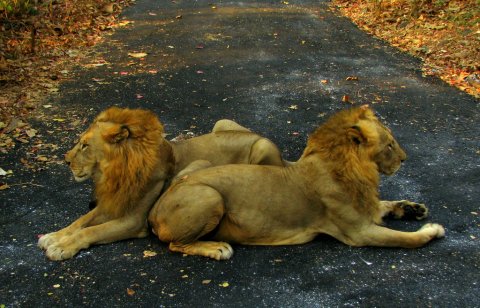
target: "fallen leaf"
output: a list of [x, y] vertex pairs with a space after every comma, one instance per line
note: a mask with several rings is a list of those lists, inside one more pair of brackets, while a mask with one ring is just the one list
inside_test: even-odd
[[298, 109], [298, 105], [292, 105], [288, 107], [289, 109], [296, 110]]
[[128, 295], [131, 296], [133, 296], [136, 292], [133, 290], [129, 288], [126, 289]]
[[137, 53], [129, 53], [127, 54], [131, 57], [138, 58], [143, 58], [149, 54], [143, 52], [139, 52]]
[[144, 258], [153, 257], [157, 255], [157, 253], [153, 251], [147, 250], [146, 250], [143, 252]]
[[20, 138], [16, 138], [16, 140], [22, 143], [29, 143], [29, 141], [27, 139], [19, 137]]
[[218, 285], [225, 288], [228, 287], [229, 287], [229, 283], [227, 282], [222, 282], [222, 283]]
[[126, 20], [124, 21], [120, 21], [118, 24], [119, 27], [125, 26], [131, 23], [134, 23], [131, 21]]
[[198, 49], [204, 49], [205, 47], [206, 46], [202, 43], [200, 43], [196, 45], [195, 48]]
[[199, 74], [204, 74], [204, 71], [200, 70], [197, 70], [196, 73]]
[[61, 118], [54, 118], [53, 121], [58, 122], [65, 122], [65, 119]]
[[25, 133], [26, 133], [28, 137], [32, 138], [32, 137], [36, 136], [37, 130], [33, 129], [28, 129], [30, 130], [26, 130]]
[[354, 76], [349, 76], [345, 79], [348, 81], [358, 81], [358, 77]]
[[324, 84], [328, 84], [329, 81], [325, 79], [324, 79], [320, 81], [322, 82], [320, 83]]
[[4, 169], [0, 168], [0, 176], [11, 175], [13, 174], [13, 171], [10, 169], [6, 171]]
[[344, 95], [342, 98], [342, 102], [347, 103], [351, 103], [350, 99], [348, 95]]
[[52, 286], [54, 287], [52, 288], [60, 288], [60, 284], [56, 284]]
[[11, 187], [9, 185], [5, 183], [1, 183], [0, 186], [0, 192], [1, 190], [5, 190], [9, 188]]
[[44, 162], [48, 161], [48, 158], [45, 156], [38, 156], [36, 159], [37, 161]]
[[211, 280], [207, 279], [208, 280], [203, 280], [202, 283], [203, 284], [205, 285], [211, 283]]

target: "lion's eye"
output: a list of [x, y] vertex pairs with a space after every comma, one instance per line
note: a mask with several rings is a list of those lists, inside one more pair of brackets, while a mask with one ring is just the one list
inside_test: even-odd
[[389, 151], [390, 150], [393, 150], [393, 145], [391, 142], [388, 146]]
[[80, 146], [80, 148], [82, 151], [88, 148], [88, 144], [84, 143], [83, 142]]

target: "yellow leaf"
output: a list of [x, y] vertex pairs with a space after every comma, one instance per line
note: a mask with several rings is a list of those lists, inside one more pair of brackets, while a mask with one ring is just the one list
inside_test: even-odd
[[142, 58], [148, 55], [146, 54], [148, 53], [141, 52], [137, 52], [139, 53], [129, 53], [127, 54], [131, 57], [138, 58]]
[[218, 285], [225, 288], [228, 287], [229, 287], [229, 283], [228, 282], [224, 282], [220, 284]]
[[146, 250], [142, 253], [144, 254], [144, 258], [153, 257], [157, 255], [157, 253], [153, 251], [147, 250]]

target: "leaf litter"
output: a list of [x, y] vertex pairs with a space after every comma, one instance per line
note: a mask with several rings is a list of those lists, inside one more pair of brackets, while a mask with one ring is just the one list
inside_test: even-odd
[[349, 18], [363, 30], [385, 40], [394, 46], [400, 49], [420, 58], [424, 61], [423, 68], [424, 75], [433, 75], [439, 77], [449, 84], [480, 99], [480, 22], [480, 7], [477, 0], [426, 1], [418, 0], [400, 0], [382, 1], [360, 0], [333, 0], [332, 5], [340, 14]]

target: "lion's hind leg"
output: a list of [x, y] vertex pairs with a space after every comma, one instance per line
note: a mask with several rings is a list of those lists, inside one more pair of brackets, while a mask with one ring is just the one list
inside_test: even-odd
[[216, 122], [212, 130], [213, 133], [223, 131], [236, 131], [251, 132], [250, 130], [231, 120], [225, 119], [221, 119]]
[[282, 158], [279, 150], [277, 146], [271, 141], [265, 138], [261, 138], [253, 144], [250, 152], [249, 163], [252, 164], [265, 165], [269, 165], [284, 166], [285, 164]]
[[420, 220], [425, 219], [428, 215], [428, 208], [423, 204], [413, 202], [406, 200], [401, 200], [399, 201], [380, 201], [380, 205], [383, 212], [383, 216], [390, 216], [396, 219], [413, 219]]
[[161, 241], [170, 243], [170, 250], [184, 253], [192, 255], [199, 255], [209, 257], [218, 260], [222, 260], [230, 258], [234, 251], [228, 243], [220, 242], [203, 242], [197, 240], [214, 230], [219, 224], [224, 215], [224, 205], [222, 195], [212, 187], [200, 184], [193, 185], [183, 182], [174, 186], [161, 197], [150, 213], [149, 217], [149, 221], [155, 233]]

